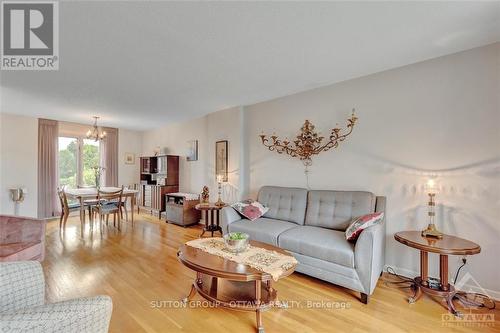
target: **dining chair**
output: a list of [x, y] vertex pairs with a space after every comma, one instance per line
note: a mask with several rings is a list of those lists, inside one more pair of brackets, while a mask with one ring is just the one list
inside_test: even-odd
[[64, 190], [64, 187], [60, 188], [57, 188], [57, 193], [60, 201], [61, 209], [60, 223], [59, 224], [60, 228], [65, 228], [66, 224], [69, 214], [71, 211], [75, 211], [80, 209], [80, 204], [78, 203], [73, 203], [69, 204], [67, 198], [66, 194]]
[[[123, 185], [120, 190], [112, 192], [103, 192], [99, 188], [97, 198], [98, 202], [92, 209], [99, 217], [100, 229], [102, 233], [102, 223], [105, 215], [106, 217], [106, 224], [108, 224], [110, 214], [113, 214], [113, 223], [116, 227], [116, 220], [118, 220], [118, 230], [121, 230], [121, 212], [120, 208], [122, 205], [123, 192], [124, 188]], [[93, 213], [91, 219], [93, 225]]]
[[[126, 187], [128, 187], [128, 189], [133, 190], [137, 190], [135, 191], [139, 190], [139, 187], [140, 185], [136, 183], [132, 183], [134, 184], [130, 184]], [[140, 209], [138, 204], [137, 206], [137, 214], [141, 213], [140, 212]], [[133, 200], [132, 198], [131, 200]]]
[[[125, 213], [125, 217], [128, 222], [128, 213], [126, 205], [127, 205], [127, 200], [128, 200], [125, 196], [122, 201], [122, 205], [120, 206], [121, 216], [123, 220], [123, 210]], [[123, 188], [133, 190], [137, 190], [138, 186], [138, 184], [130, 184]], [[132, 198], [131, 200], [133, 200]]]
[[[124, 214], [125, 211], [125, 217], [126, 221], [130, 220], [128, 219], [127, 202], [127, 197], [123, 197], [121, 201], [120, 208], [119, 206], [120, 210], [121, 217], [123, 220]], [[123, 184], [122, 187], [124, 189], [130, 189], [130, 185], [127, 185], [126, 188]]]
[[[97, 197], [94, 199], [89, 199], [83, 200], [83, 203], [86, 208], [88, 208], [89, 215], [89, 219], [90, 221], [93, 217], [94, 216], [90, 216], [93, 214], [92, 207], [96, 205], [97, 205], [98, 201]], [[96, 189], [96, 187], [91, 185], [77, 185], [77, 188], [82, 189], [88, 188], [89, 189]]]

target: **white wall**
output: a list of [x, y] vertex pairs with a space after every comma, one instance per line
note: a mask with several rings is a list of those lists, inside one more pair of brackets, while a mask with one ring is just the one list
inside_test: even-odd
[[[118, 156], [118, 184], [123, 185], [138, 184], [140, 180], [139, 174], [140, 170], [139, 158], [142, 151], [142, 136], [141, 132], [123, 129], [119, 129]], [[135, 157], [135, 164], [125, 164], [125, 153], [132, 153]]]
[[38, 154], [38, 120], [35, 118], [0, 113], [0, 213], [14, 215], [14, 204], [10, 197], [9, 188], [21, 187], [25, 187], [28, 191], [23, 202], [19, 205], [19, 215], [31, 217], [37, 217], [37, 183], [38, 176], [37, 172]]
[[233, 202], [238, 200], [239, 192], [239, 183], [240, 171], [239, 167], [240, 141], [239, 130], [240, 132], [239, 121], [240, 114], [237, 108], [233, 108], [209, 114], [207, 117], [208, 126], [207, 133], [207, 141], [209, 158], [207, 161], [207, 182], [215, 202], [217, 189], [215, 166], [215, 144], [217, 141], [228, 140], [228, 182], [223, 184], [222, 191], [222, 199], [227, 202]]
[[[352, 108], [356, 106], [359, 123], [352, 134], [338, 149], [326, 152], [314, 158], [309, 177], [310, 189], [325, 189], [368, 190], [387, 197], [387, 240], [386, 263], [413, 274], [419, 270], [418, 253], [394, 241], [393, 234], [399, 230], [423, 229], [428, 222], [426, 215], [426, 194], [423, 187], [430, 175], [435, 176], [441, 190], [438, 196], [438, 226], [442, 231], [469, 239], [481, 245], [482, 253], [470, 258], [467, 268], [483, 288], [500, 291], [500, 270], [489, 263], [498, 262], [500, 227], [498, 220], [500, 213], [500, 111], [499, 104], [500, 44], [493, 45], [435, 59], [254, 105], [248, 106], [250, 163], [250, 188], [254, 195], [260, 186], [268, 184], [306, 187], [303, 165], [299, 161], [267, 151], [261, 144], [258, 135], [263, 131], [293, 138], [305, 118], [311, 120], [324, 135], [338, 122], [342, 127]], [[460, 258], [453, 257], [450, 264], [452, 273], [456, 267]], [[431, 273], [437, 274], [437, 260], [431, 260]]]
[[[261, 185], [307, 186], [303, 165], [300, 161], [269, 151], [261, 144], [258, 135], [264, 132], [290, 138], [296, 135], [305, 119], [312, 121], [324, 136], [337, 123], [343, 127], [352, 107], [356, 107], [359, 121], [352, 135], [337, 149], [325, 152], [315, 157], [309, 175], [309, 185], [311, 189], [367, 190], [388, 197], [386, 264], [409, 276], [417, 274], [419, 265], [418, 253], [394, 241], [393, 234], [399, 230], [422, 229], [427, 225], [425, 183], [431, 176], [435, 178], [440, 188], [437, 198], [437, 225], [442, 231], [469, 239], [481, 245], [481, 254], [470, 257], [464, 273], [468, 270], [477, 281], [493, 295], [500, 298], [500, 270], [491, 264], [498, 261], [500, 226], [498, 219], [500, 213], [500, 43], [463, 52], [300, 93], [245, 107], [245, 121], [242, 125], [237, 108], [214, 113], [194, 121], [170, 126], [144, 134], [143, 151], [151, 151], [154, 146], [165, 145], [180, 153], [187, 139], [198, 138], [205, 143], [200, 146], [201, 165], [194, 172], [181, 169], [181, 189], [198, 193], [204, 181], [213, 187], [214, 163], [213, 147], [218, 139], [229, 139], [230, 170], [240, 170], [239, 159], [240, 131], [246, 126], [249, 158], [247, 166], [250, 174], [250, 193], [254, 198]], [[450, 272], [454, 273], [460, 258], [450, 257]], [[437, 275], [437, 259], [431, 256], [431, 273]], [[238, 171], [232, 175], [231, 183], [237, 184]]]
[[[207, 183], [207, 163], [209, 156], [207, 149], [207, 117], [201, 117], [187, 122], [174, 124], [150, 131], [144, 132], [142, 140], [142, 156], [152, 156], [156, 147], [167, 148], [167, 154], [180, 155], [180, 168], [179, 173], [180, 191], [197, 193], [201, 192], [202, 187]], [[198, 140], [198, 161], [186, 161], [187, 143], [189, 140]]]
[[[215, 141], [228, 140], [228, 182], [223, 187], [223, 200], [230, 202], [237, 200], [239, 193], [238, 187], [239, 179], [239, 153], [240, 149], [239, 118], [238, 107], [212, 113], [206, 116], [189, 121], [169, 125], [150, 131], [143, 132], [143, 156], [151, 155], [156, 147], [166, 148], [169, 154], [180, 155], [180, 191], [196, 193], [200, 193], [203, 186], [207, 185], [210, 189], [211, 199], [216, 200], [217, 192], [217, 186], [215, 174]], [[198, 140], [199, 161], [186, 161], [187, 144], [188, 140]]]

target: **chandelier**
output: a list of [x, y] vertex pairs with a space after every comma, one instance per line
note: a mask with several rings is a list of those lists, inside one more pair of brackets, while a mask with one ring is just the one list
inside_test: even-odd
[[304, 124], [301, 128], [300, 134], [296, 136], [296, 139], [292, 142], [285, 138], [284, 140], [279, 139], [276, 135], [272, 135], [269, 140], [265, 134], [260, 135], [263, 145], [267, 147], [270, 151], [275, 151], [280, 154], [284, 153], [300, 159], [306, 167], [311, 165], [312, 163], [311, 157], [327, 150], [338, 147], [340, 142], [344, 141], [351, 133], [355, 125], [358, 118], [354, 114], [354, 110], [353, 108], [351, 117], [347, 119], [347, 128], [343, 131], [339, 128], [332, 128], [328, 141], [324, 141], [325, 137], [321, 136], [315, 131], [315, 127], [309, 120], [305, 120]]
[[94, 120], [94, 123], [92, 127], [87, 131], [86, 136], [89, 139], [94, 139], [97, 143], [97, 141], [102, 140], [107, 136], [106, 132], [102, 130], [102, 128], [97, 126], [97, 122], [99, 118], [98, 116], [93, 116]]

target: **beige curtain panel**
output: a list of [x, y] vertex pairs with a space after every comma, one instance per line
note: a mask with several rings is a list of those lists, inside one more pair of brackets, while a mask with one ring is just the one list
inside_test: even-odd
[[102, 129], [107, 133], [106, 138], [102, 141], [100, 145], [101, 155], [101, 161], [102, 165], [105, 169], [103, 175], [102, 184], [106, 186], [118, 186], [118, 128], [112, 128], [106, 127]]
[[59, 209], [57, 195], [58, 173], [57, 156], [58, 158], [58, 122], [53, 120], [39, 119], [38, 138], [38, 218], [45, 218], [59, 215]]

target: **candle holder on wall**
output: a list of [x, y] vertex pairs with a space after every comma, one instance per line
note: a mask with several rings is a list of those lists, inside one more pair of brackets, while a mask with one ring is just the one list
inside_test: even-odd
[[355, 109], [353, 109], [351, 117], [347, 119], [347, 127], [344, 131], [344, 134], [340, 128], [332, 128], [329, 136], [328, 141], [324, 141], [325, 137], [319, 135], [319, 133], [315, 131], [315, 126], [308, 120], [306, 120], [301, 128], [301, 131], [293, 142], [285, 138], [284, 140], [280, 139], [275, 135], [273, 135], [269, 138], [264, 134], [260, 135], [261, 140], [263, 145], [267, 147], [271, 151], [276, 151], [279, 155], [284, 153], [292, 157], [296, 157], [300, 159], [306, 167], [311, 165], [312, 161], [311, 157], [325, 151], [338, 147], [340, 142], [344, 141], [352, 132], [358, 118], [354, 115]]

